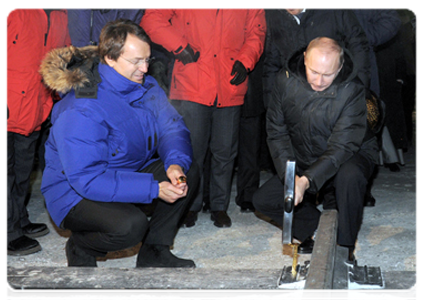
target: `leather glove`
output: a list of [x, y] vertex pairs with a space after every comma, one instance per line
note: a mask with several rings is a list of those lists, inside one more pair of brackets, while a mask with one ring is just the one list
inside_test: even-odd
[[245, 81], [245, 80], [247, 77], [247, 71], [244, 65], [239, 61], [235, 61], [231, 74], [231, 76], [235, 75], [231, 81], [229, 82], [233, 85], [238, 85]]
[[195, 55], [193, 50], [189, 44], [187, 44], [186, 48], [181, 51], [180, 53], [176, 54], [175, 53], [175, 58], [182, 62], [185, 65], [189, 63], [196, 62], [198, 59], [200, 55], [200, 52], [196, 52]]

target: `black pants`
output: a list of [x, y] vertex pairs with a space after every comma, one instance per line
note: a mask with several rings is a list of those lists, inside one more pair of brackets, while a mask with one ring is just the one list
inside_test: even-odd
[[243, 203], [251, 203], [253, 195], [259, 186], [260, 180], [260, 168], [259, 164], [261, 141], [261, 129], [262, 115], [246, 117], [240, 117], [239, 144], [237, 162], [238, 167], [237, 178], [237, 189], [236, 204], [240, 206]]
[[15, 240], [23, 235], [22, 228], [30, 223], [27, 210], [25, 204], [26, 197], [29, 189], [30, 181], [30, 176], [33, 169], [36, 145], [40, 133], [37, 131], [27, 136], [16, 133], [10, 132], [7, 133], [8, 141], [7, 150], [8, 148], [8, 173], [7, 177], [8, 207], [8, 242]]
[[[189, 204], [195, 194], [199, 179], [197, 166], [194, 162], [187, 174], [188, 192], [187, 196], [171, 204], [159, 199], [154, 199], [153, 204], [154, 208], [150, 220], [144, 212], [147, 205], [140, 204], [108, 202], [100, 202], [84, 199], [71, 209], [62, 224], [63, 228], [71, 230], [75, 244], [89, 254], [98, 257], [105, 256], [108, 252], [125, 249], [136, 245], [142, 241], [146, 244], [172, 245], [177, 232], [179, 223]], [[164, 170], [164, 164], [158, 160], [139, 172], [153, 173], [156, 181], [169, 181]]]
[[[324, 193], [323, 202], [323, 209], [336, 208], [338, 211], [338, 231], [337, 244], [344, 246], [354, 246], [356, 241], [359, 230], [362, 220], [364, 201], [364, 196], [366, 191], [367, 183], [373, 172], [374, 164], [367, 158], [360, 154], [356, 154], [341, 166], [337, 173], [318, 193]], [[271, 218], [282, 227], [283, 221], [283, 204], [284, 186], [277, 174], [267, 182], [254, 194], [253, 199], [254, 206], [258, 211]], [[306, 193], [304, 200], [301, 204], [296, 207], [294, 211], [293, 230], [293, 236], [301, 241], [312, 235], [317, 228], [320, 216], [320, 212], [316, 206], [316, 197]]]

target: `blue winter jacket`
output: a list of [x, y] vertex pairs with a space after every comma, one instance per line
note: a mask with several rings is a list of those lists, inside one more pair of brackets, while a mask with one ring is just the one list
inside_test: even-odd
[[96, 99], [76, 98], [73, 89], [60, 101], [54, 107], [51, 120], [53, 125], [45, 147], [46, 167], [43, 176], [41, 190], [45, 198], [48, 211], [56, 225], [60, 226], [70, 209], [84, 198], [95, 201], [108, 202], [147, 203], [158, 197], [159, 187], [152, 174], [137, 172], [151, 163], [156, 152], [164, 163], [166, 169], [172, 164], [180, 165], [186, 172], [192, 163], [192, 151], [189, 132], [181, 117], [169, 103], [165, 94], [152, 76], [146, 76], [144, 85], [130, 81], [105, 64], [100, 63], [98, 69], [102, 81], [98, 85], [98, 95]]

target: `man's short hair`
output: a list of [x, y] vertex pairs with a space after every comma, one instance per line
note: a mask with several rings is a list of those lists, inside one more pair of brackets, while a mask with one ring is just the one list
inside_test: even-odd
[[338, 53], [340, 58], [339, 65], [340, 68], [343, 64], [344, 62], [344, 51], [343, 49], [336, 40], [326, 37], [317, 37], [310, 42], [306, 50], [306, 53], [309, 53], [310, 50], [314, 48], [319, 48], [319, 50], [325, 53], [329, 53], [334, 52]]
[[151, 40], [144, 30], [137, 24], [130, 20], [124, 19], [119, 19], [117, 20], [108, 22], [102, 29], [99, 39], [99, 53], [100, 59], [103, 63], [107, 63], [106, 62], [103, 57], [107, 56], [111, 59], [116, 61], [122, 53], [125, 42], [128, 34], [133, 34], [141, 40], [151, 45]]

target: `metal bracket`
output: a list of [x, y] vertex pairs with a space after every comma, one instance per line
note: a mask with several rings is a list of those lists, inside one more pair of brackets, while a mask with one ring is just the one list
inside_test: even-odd
[[296, 276], [293, 276], [292, 267], [293, 266], [284, 266], [280, 277], [277, 284], [278, 284], [278, 288], [283, 289], [304, 289], [305, 283], [308, 273], [310, 265], [310, 261], [305, 261], [303, 265], [298, 264], [296, 267]]
[[348, 285], [349, 289], [362, 289], [369, 288], [371, 289], [384, 288], [384, 282], [381, 271], [380, 267], [358, 266], [356, 261], [354, 264], [349, 266], [349, 283]]

